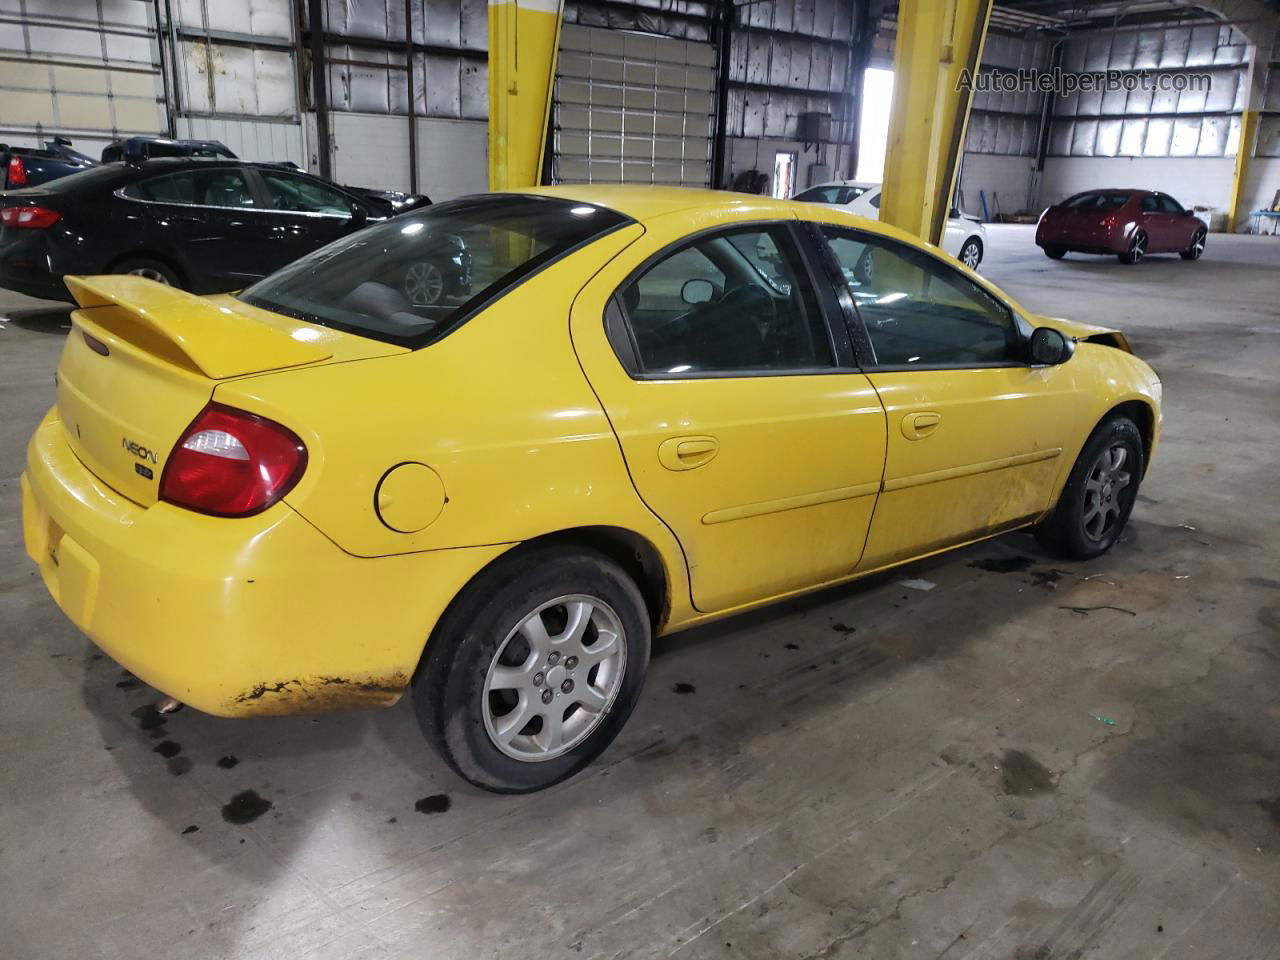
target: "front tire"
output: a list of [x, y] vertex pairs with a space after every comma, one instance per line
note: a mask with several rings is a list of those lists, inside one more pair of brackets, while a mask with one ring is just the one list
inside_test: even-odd
[[976, 271], [981, 262], [983, 251], [981, 242], [975, 237], [970, 237], [965, 242], [961, 249], [958, 259], [968, 268]]
[[1144, 469], [1144, 447], [1140, 431], [1131, 419], [1118, 415], [1102, 422], [1089, 437], [1076, 462], [1053, 511], [1034, 531], [1042, 546], [1068, 559], [1083, 560], [1098, 556], [1110, 549], [1118, 539], [1132, 511]]
[[466, 588], [439, 623], [413, 682], [413, 703], [419, 724], [430, 744], [459, 775], [477, 787], [500, 793], [524, 793], [548, 787], [582, 770], [615, 739], [638, 700], [647, 669], [651, 645], [649, 616], [639, 589], [621, 567], [603, 555], [581, 547], [520, 550], [500, 559]]

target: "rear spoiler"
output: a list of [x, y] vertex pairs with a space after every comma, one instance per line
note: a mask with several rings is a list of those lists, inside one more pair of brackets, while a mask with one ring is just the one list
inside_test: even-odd
[[66, 286], [82, 308], [113, 306], [123, 309], [135, 321], [176, 348], [205, 376], [217, 380], [254, 373], [309, 364], [330, 358], [331, 352], [316, 343], [305, 343], [254, 318], [248, 306], [242, 310], [216, 303], [163, 284], [133, 275], [65, 277]]

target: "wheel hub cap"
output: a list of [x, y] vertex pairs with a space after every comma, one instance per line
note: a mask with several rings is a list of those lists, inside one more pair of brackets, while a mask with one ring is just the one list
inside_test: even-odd
[[1122, 444], [1116, 444], [1103, 452], [1091, 467], [1085, 483], [1085, 497], [1083, 520], [1085, 532], [1095, 540], [1102, 540], [1119, 522], [1123, 507], [1121, 493], [1130, 485], [1132, 477], [1127, 468], [1128, 448]]
[[483, 689], [485, 730], [496, 747], [506, 755], [522, 761], [537, 762], [560, 756], [587, 739], [608, 713], [621, 686], [626, 664], [626, 637], [616, 612], [600, 599], [583, 595], [570, 595], [550, 601], [527, 614], [505, 638], [490, 664]]

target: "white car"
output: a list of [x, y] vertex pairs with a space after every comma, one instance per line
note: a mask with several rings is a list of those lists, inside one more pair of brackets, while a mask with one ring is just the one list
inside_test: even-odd
[[[829, 182], [811, 187], [794, 196], [795, 200], [823, 203], [845, 207], [855, 214], [878, 221], [882, 184], [862, 181], [843, 180]], [[969, 268], [976, 270], [982, 260], [986, 244], [986, 229], [980, 221], [953, 210], [953, 215], [947, 220], [942, 248]]]

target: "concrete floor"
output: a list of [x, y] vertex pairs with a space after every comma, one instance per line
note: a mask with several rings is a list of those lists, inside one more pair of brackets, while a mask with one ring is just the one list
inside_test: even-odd
[[[986, 273], [1036, 311], [1121, 325], [1165, 379], [1165, 437], [1124, 540], [1107, 558], [1080, 565], [1049, 559], [1023, 534], [916, 565], [900, 575], [936, 582], [928, 593], [883, 578], [659, 642], [643, 701], [619, 741], [585, 775], [542, 794], [512, 799], [481, 794], [459, 782], [421, 743], [407, 701], [388, 711], [285, 720], [225, 721], [184, 710], [150, 733], [133, 713], [156, 698], [100, 655], [55, 609], [21, 550], [18, 483], [25, 441], [51, 397], [51, 376], [65, 331], [65, 311], [27, 310], [15, 294], [0, 303], [0, 648], [7, 685], [0, 703], [0, 953], [7, 958], [272, 958], [695, 957], [1061, 960], [1080, 957], [1238, 959], [1280, 957], [1280, 250], [1280, 240], [1214, 236], [1202, 263], [1159, 257], [1133, 268], [1090, 257], [1051, 263], [1032, 246], [1029, 228], [993, 228]], [[227, 822], [225, 804], [248, 789], [270, 802], [270, 810], [246, 826]], [[182, 747], [169, 759], [155, 752], [162, 741]]]

